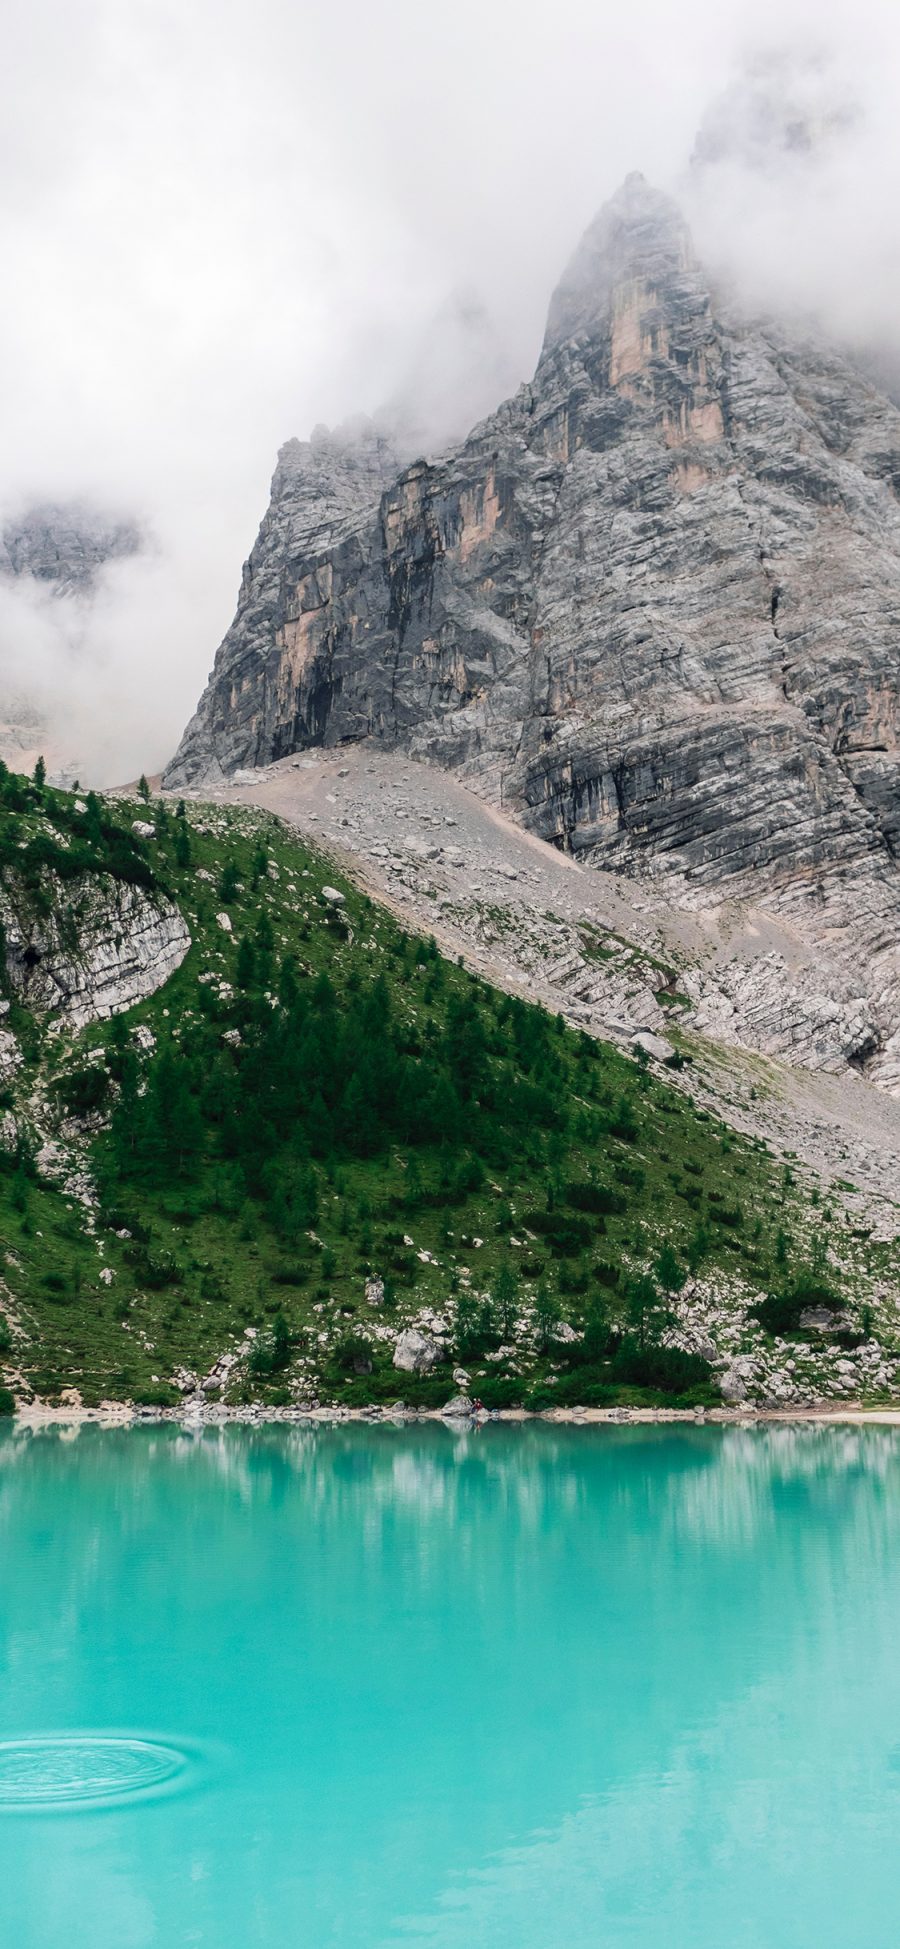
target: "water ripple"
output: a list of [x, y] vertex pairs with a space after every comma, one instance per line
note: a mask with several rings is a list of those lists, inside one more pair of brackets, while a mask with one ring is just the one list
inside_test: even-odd
[[70, 1734], [37, 1736], [0, 1742], [0, 1813], [115, 1806], [178, 1791], [188, 1784], [192, 1770], [192, 1756], [186, 1749], [163, 1742], [131, 1736]]

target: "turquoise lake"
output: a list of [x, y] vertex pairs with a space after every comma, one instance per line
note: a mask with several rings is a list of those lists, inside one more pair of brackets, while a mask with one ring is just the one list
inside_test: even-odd
[[429, 1424], [409, 1428], [145, 1429], [0, 1434], [0, 1940], [21, 1949], [254, 1949], [314, 1945], [621, 1949], [884, 1949], [897, 1938], [896, 1850], [900, 1841], [900, 1437], [891, 1428], [489, 1427], [468, 1433]]

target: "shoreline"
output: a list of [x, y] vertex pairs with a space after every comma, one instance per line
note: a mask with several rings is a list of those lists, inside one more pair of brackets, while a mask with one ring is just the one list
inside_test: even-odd
[[475, 1414], [447, 1414], [438, 1409], [392, 1409], [374, 1405], [370, 1407], [263, 1408], [217, 1406], [156, 1408], [135, 1406], [125, 1403], [107, 1403], [95, 1408], [79, 1406], [28, 1406], [6, 1419], [11, 1430], [26, 1431], [93, 1425], [109, 1429], [174, 1425], [190, 1432], [230, 1426], [266, 1427], [329, 1426], [358, 1423], [373, 1426], [385, 1424], [397, 1428], [431, 1422], [456, 1430], [487, 1426], [538, 1423], [554, 1426], [676, 1425], [750, 1427], [763, 1423], [808, 1423], [846, 1425], [900, 1425], [900, 1406], [866, 1408], [855, 1402], [788, 1408], [746, 1406], [696, 1409], [574, 1407], [531, 1412], [524, 1409], [483, 1410]]

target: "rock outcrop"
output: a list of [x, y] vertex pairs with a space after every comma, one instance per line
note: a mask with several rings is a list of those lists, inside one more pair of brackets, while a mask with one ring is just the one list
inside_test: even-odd
[[441, 1349], [439, 1343], [429, 1334], [411, 1327], [398, 1334], [393, 1356], [393, 1367], [417, 1375], [427, 1373], [441, 1360]]
[[191, 944], [188, 928], [179, 910], [163, 895], [105, 877], [89, 875], [64, 883], [50, 872], [45, 876], [44, 897], [36, 903], [30, 889], [18, 889], [12, 874], [0, 888], [0, 915], [7, 982], [26, 1006], [39, 1013], [53, 1013], [72, 1028], [112, 1016], [155, 991], [181, 964]]
[[[712, 912], [725, 902], [770, 911], [823, 951], [817, 1012], [836, 1010], [845, 1058], [890, 1088], [900, 1088], [900, 503], [900, 412], [847, 359], [825, 346], [731, 311], [698, 265], [677, 208], [634, 176], [593, 223], [553, 297], [536, 377], [444, 458], [400, 467], [375, 431], [283, 449], [268, 514], [245, 572], [237, 616], [165, 782], [180, 788], [315, 745], [374, 737], [452, 768], [544, 838], [589, 861], [654, 879], [676, 905]], [[735, 1007], [777, 1006], [778, 968], [768, 967], [763, 988], [752, 971]], [[784, 1035], [803, 1052], [804, 1020]]]
[[107, 515], [80, 504], [51, 504], [34, 505], [15, 518], [7, 519], [0, 531], [0, 576], [28, 577], [61, 595], [91, 593], [99, 570], [109, 561], [138, 553], [144, 540], [135, 522]]

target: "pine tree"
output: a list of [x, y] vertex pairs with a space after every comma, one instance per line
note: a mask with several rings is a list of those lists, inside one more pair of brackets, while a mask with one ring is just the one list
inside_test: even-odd
[[499, 1332], [504, 1342], [510, 1341], [514, 1333], [519, 1307], [518, 1284], [515, 1272], [509, 1262], [502, 1262], [495, 1278], [492, 1290], [492, 1298]]
[[649, 1275], [643, 1274], [631, 1279], [625, 1291], [626, 1307], [629, 1326], [642, 1351], [647, 1344], [654, 1344], [667, 1316], [655, 1283]]
[[654, 1269], [663, 1291], [667, 1293], [679, 1292], [685, 1284], [685, 1272], [670, 1244], [666, 1243], [663, 1247]]

